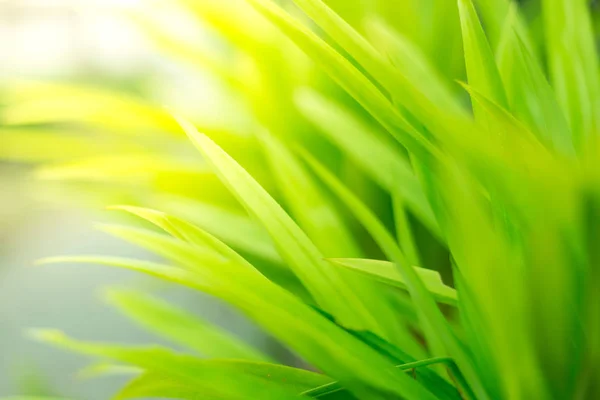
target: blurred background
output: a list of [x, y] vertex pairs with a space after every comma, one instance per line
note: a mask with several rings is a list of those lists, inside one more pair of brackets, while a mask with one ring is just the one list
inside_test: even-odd
[[[9, 160], [0, 162], [0, 397], [12, 395], [53, 395], [92, 400], [109, 398], [124, 378], [83, 379], [80, 372], [89, 362], [85, 358], [39, 344], [27, 338], [26, 329], [38, 327], [59, 328], [83, 339], [156, 344], [160, 340], [134, 325], [102, 301], [102, 288], [116, 285], [139, 285], [149, 287], [191, 311], [254, 340], [260, 347], [271, 345], [244, 320], [223, 305], [182, 289], [154, 287], [155, 283], [125, 271], [89, 266], [42, 268], [33, 266], [35, 259], [53, 255], [81, 253], [144, 256], [144, 254], [93, 230], [92, 221], [102, 220], [104, 212], [100, 203], [81, 209], [61, 198], [54, 200], [52, 191], [33, 179], [30, 166], [10, 161], [10, 156], [15, 146], [7, 135], [0, 135], [0, 153]], [[196, 70], [192, 73], [184, 67], [159, 55], [131, 23], [123, 17], [123, 12], [139, 12], [144, 1], [72, 0], [0, 0], [0, 80], [3, 85], [39, 80], [82, 82], [151, 98], [200, 116], [209, 125], [226, 118], [219, 103], [223, 96], [213, 80]], [[161, 15], [169, 26], [186, 30], [177, 15]], [[54, 151], [41, 144], [38, 152]], [[6, 104], [6, 96], [0, 103]]]
[[[130, 204], [147, 206], [183, 215], [222, 239], [269, 272], [269, 262], [280, 262], [262, 230], [245, 222], [243, 211], [205, 166], [166, 110], [173, 110], [191, 120], [237, 159], [285, 207], [285, 198], [277, 191], [253, 134], [265, 126], [281, 140], [300, 141], [324, 161], [394, 230], [389, 196], [323, 137], [293, 102], [297, 89], [312, 87], [356, 116], [388, 146], [398, 146], [373, 120], [285, 38], [250, 10], [243, 0], [0, 0], [0, 396], [31, 394], [94, 400], [107, 399], [123, 381], [123, 377], [86, 378], [87, 359], [28, 340], [28, 328], [57, 328], [79, 339], [145, 344], [162, 342], [105, 304], [102, 291], [113, 286], [142, 287], [234, 332], [284, 361], [291, 356], [227, 306], [184, 289], [163, 285], [126, 271], [86, 265], [35, 267], [35, 260], [53, 255], [100, 254], [147, 257], [151, 256], [94, 230], [93, 223], [115, 219], [104, 207], [110, 204]], [[425, 0], [398, 13], [399, 2], [376, 0], [329, 0], [325, 1], [366, 36], [358, 16], [378, 12], [382, 20], [421, 47], [437, 69], [451, 83], [465, 78], [455, 1]], [[422, 255], [423, 266], [436, 268], [449, 280], [448, 254], [426, 230], [415, 222], [416, 239], [427, 252]], [[519, 1], [535, 35], [539, 34], [539, 0]], [[368, 258], [380, 258], [377, 247], [358, 226], [351, 226]], [[238, 218], [229, 225], [220, 223], [223, 211]], [[457, 83], [451, 89], [465, 101], [469, 101]], [[598, 1], [590, 2], [598, 27]], [[294, 279], [287, 276], [269, 277], [273, 279]], [[279, 1], [291, 9], [290, 0]], [[186, 11], [174, 4], [187, 4]]]

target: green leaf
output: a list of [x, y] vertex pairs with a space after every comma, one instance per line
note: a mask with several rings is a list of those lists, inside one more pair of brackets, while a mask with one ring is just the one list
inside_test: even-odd
[[[328, 199], [297, 158], [282, 142], [268, 133], [264, 133], [259, 136], [279, 185], [292, 212], [299, 224], [310, 238], [325, 256], [329, 257], [333, 254], [338, 254], [344, 257], [354, 254], [358, 255], [362, 252], [345, 222], [335, 208], [332, 202]], [[381, 288], [371, 282], [367, 282], [349, 274], [341, 274], [341, 279], [349, 285], [363, 303], [363, 307], [369, 310], [379, 322], [379, 326], [371, 326], [371, 330], [393, 341], [395, 337], [399, 334], [398, 330], [406, 330], [401, 326], [387, 297], [379, 295]]]
[[156, 397], [173, 399], [194, 400], [200, 400], [205, 398], [205, 394], [199, 390], [176, 379], [156, 373], [144, 373], [130, 381], [111, 399], [118, 400], [138, 398]]
[[[111, 257], [93, 257], [67, 257], [42, 260], [41, 263], [93, 263], [138, 271], [165, 280], [190, 287], [213, 295], [226, 301], [233, 305], [303, 357], [329, 375], [339, 380], [353, 393], [361, 393], [366, 397], [381, 400], [388, 399], [391, 393], [411, 399], [433, 399], [427, 390], [409, 378], [390, 369], [392, 365], [388, 359], [348, 333], [338, 327], [318, 312], [268, 281], [253, 281], [246, 278], [239, 284], [234, 280], [238, 277], [219, 266], [203, 262], [195, 266], [192, 270], [136, 260]], [[180, 258], [182, 252], [191, 251], [183, 247], [170, 249], [172, 259]], [[150, 243], [153, 248], [165, 248], [164, 243]], [[200, 274], [198, 268], [211, 270]], [[350, 347], [353, 351], [347, 352]]]
[[[347, 60], [321, 39], [290, 16], [277, 5], [270, 0], [247, 0], [281, 30], [321, 67], [333, 79], [352, 96], [401, 143], [408, 149], [419, 157], [424, 157], [435, 152], [433, 146], [405, 118], [379, 90], [374, 84]], [[347, 25], [346, 28], [353, 29]], [[331, 10], [328, 13], [330, 17]]]
[[[240, 236], [244, 234], [256, 234], [256, 236], [241, 240], [243, 248], [247, 250], [251, 245], [253, 250], [265, 250], [266, 254], [275, 253], [276, 257], [272, 257], [275, 263], [261, 263], [256, 265], [257, 269], [268, 278], [310, 303], [314, 302], [306, 290], [290, 270], [283, 265], [281, 259], [272, 246], [270, 240], [263, 228], [247, 218], [216, 207], [193, 201], [183, 201], [189, 209], [193, 204], [199, 206], [188, 210], [201, 220], [209, 231], [213, 228], [219, 233], [223, 234], [228, 238], [235, 235]], [[113, 206], [112, 209], [127, 211], [144, 219], [158, 226], [175, 237], [194, 243], [201, 247], [206, 245], [213, 246], [217, 252], [221, 252], [228, 257], [236, 259], [243, 264], [247, 264], [245, 260], [241, 258], [227, 246], [224, 246], [220, 240], [214, 240], [205, 234], [206, 230], [199, 229], [186, 221], [168, 214], [138, 207], [124, 206]], [[168, 202], [172, 208], [180, 213], [184, 210], [177, 206], [182, 203], [178, 202], [174, 204]], [[233, 223], [239, 222], [241, 224], [222, 227], [226, 222]], [[215, 212], [209, 215], [205, 214], [214, 208]], [[267, 242], [261, 245], [260, 241], [263, 237]], [[233, 244], [240, 244], [240, 240], [233, 240]], [[239, 227], [235, 233], [231, 231]], [[242, 230], [245, 226], [248, 230]]]
[[213, 167], [224, 183], [247, 209], [249, 213], [255, 216], [270, 234], [282, 257], [303, 283], [319, 305], [334, 316], [343, 324], [353, 327], [361, 327], [365, 329], [372, 329], [379, 332], [381, 328], [379, 323], [364, 303], [338, 272], [327, 268], [321, 253], [306, 235], [275, 201], [270, 196], [246, 171], [210, 139], [196, 130], [192, 125], [185, 121], [181, 121], [182, 126], [196, 146]]
[[144, 261], [140, 260], [117, 257], [87, 256], [75, 256], [71, 257], [52, 257], [39, 260], [37, 263], [41, 265], [47, 264], [64, 263], [85, 263], [102, 265], [131, 270], [144, 273], [167, 281], [191, 287], [204, 292], [226, 300], [230, 300], [229, 292], [207, 280], [190, 270], [179, 267], [175, 267], [165, 264]]
[[[473, 169], [478, 178], [495, 185], [505, 181], [510, 187], [512, 179], [522, 179], [522, 169], [536, 169], [540, 170], [550, 167], [554, 161], [553, 156], [537, 137], [520, 121], [499, 105], [467, 85], [463, 85], [470, 95], [474, 104], [479, 107], [480, 115], [484, 117], [487, 123], [482, 129], [488, 132], [487, 139], [488, 143], [496, 149], [484, 157], [479, 154], [474, 159], [477, 170]], [[501, 195], [506, 199], [517, 194], [512, 187], [505, 188], [509, 193]], [[499, 211], [504, 207], [502, 203], [496, 202]], [[501, 191], [494, 194], [500, 196]], [[499, 212], [504, 214], [505, 210]]]
[[258, 138], [261, 143], [274, 176], [294, 219], [311, 240], [326, 257], [334, 257], [340, 255], [359, 255], [361, 251], [355, 239], [342, 218], [333, 206], [332, 202], [326, 198], [302, 164], [296, 159], [296, 155], [292, 152], [278, 139], [268, 132], [258, 134]]
[[458, 99], [452, 91], [447, 82], [430, 62], [421, 49], [380, 19], [371, 18], [368, 22], [367, 28], [372, 43], [380, 48], [399, 72], [403, 74], [406, 80], [413, 83], [419, 82], [418, 88], [429, 101], [450, 112], [461, 114], [465, 112], [464, 107], [459, 103]]
[[[460, 21], [456, 1], [452, 0], [446, 1], [426, 0], [428, 1], [418, 1], [418, 3], [426, 3], [422, 5], [429, 14], [427, 17], [427, 25], [423, 26], [421, 34], [426, 37], [427, 42], [423, 47], [432, 63], [444, 76], [450, 83], [464, 75], [464, 55], [462, 49], [462, 41], [460, 29]], [[424, 83], [420, 81], [412, 81], [420, 86]]]
[[112, 137], [103, 137], [96, 135], [70, 134], [64, 130], [32, 128], [25, 129], [1, 128], [0, 133], [2, 144], [0, 151], [0, 158], [4, 160], [29, 163], [50, 162], [57, 162], [96, 156], [100, 154], [138, 154], [143, 153], [143, 147], [122, 138]]
[[156, 208], [167, 211], [192, 223], [213, 234], [236, 249], [254, 255], [278, 265], [282, 263], [282, 259], [273, 245], [271, 240], [264, 228], [244, 214], [234, 212], [220, 206], [180, 196], [169, 196], [161, 195], [152, 201]]
[[79, 370], [76, 377], [83, 379], [90, 379], [107, 376], [136, 376], [143, 372], [141, 368], [132, 366], [119, 364], [113, 362], [103, 361], [99, 361], [91, 364]]
[[591, 18], [587, 0], [542, 0], [542, 11], [544, 22], [546, 45], [551, 82], [560, 104], [565, 112], [573, 134], [573, 141], [577, 151], [582, 152], [588, 139], [597, 135], [600, 130], [600, 79], [598, 75], [599, 65], [597, 54], [596, 42], [591, 24]]
[[[359, 259], [327, 259], [332, 263], [349, 269], [370, 278], [391, 286], [406, 289], [407, 285], [403, 277], [393, 263], [386, 261]], [[442, 281], [440, 274], [436, 271], [413, 267], [427, 289], [439, 302], [456, 306], [457, 300], [457, 294], [455, 289], [445, 285]]]
[[144, 136], [151, 132], [171, 135], [178, 133], [176, 124], [167, 112], [140, 99], [117, 92], [90, 86], [84, 86], [68, 84], [31, 82], [22, 83], [10, 88], [5, 95], [10, 101], [8, 107], [3, 108], [2, 113], [3, 124], [12, 125], [24, 125], [75, 122], [110, 128], [115, 132], [139, 135], [142, 131]]
[[403, 198], [410, 209], [426, 226], [439, 235], [439, 228], [422, 188], [410, 165], [400, 151], [380, 137], [369, 127], [348, 110], [312, 90], [304, 89], [296, 95], [296, 102], [305, 117], [321, 129], [320, 130], [378, 184], [393, 194], [397, 193]]
[[249, 346], [225, 331], [187, 312], [177, 308], [165, 302], [138, 291], [118, 289], [111, 289], [107, 294], [107, 299], [128, 316], [145, 327], [173, 341], [196, 351], [210, 358], [223, 358], [244, 359], [260, 361], [270, 361], [269, 357]]
[[[496, 65], [494, 56], [480, 22], [471, 0], [458, 0], [467, 73], [469, 85], [500, 105], [506, 108], [507, 104], [506, 96], [500, 76]], [[476, 116], [478, 110], [475, 108]]]
[[497, 364], [493, 356], [493, 349], [490, 345], [490, 336], [486, 331], [485, 325], [481, 313], [481, 309], [473, 297], [468, 286], [465, 285], [463, 276], [455, 267], [453, 276], [457, 290], [460, 295], [458, 303], [458, 307], [461, 326], [465, 332], [465, 338], [468, 342], [471, 349], [472, 349], [474, 362], [477, 368], [483, 372], [479, 375], [493, 398], [499, 398], [502, 392], [501, 387], [502, 382], [497, 379], [499, 373]]
[[[350, 57], [355, 61], [396, 100], [397, 96], [410, 98], [408, 102], [400, 102], [405, 105], [417, 100], [413, 96], [418, 93], [413, 90], [413, 85], [401, 74], [397, 73], [376, 49], [358, 32], [331, 9], [327, 4], [320, 0], [293, 0], [322, 30], [346, 51]], [[286, 20], [285, 16], [272, 0], [249, 0], [273, 21], [283, 31], [293, 40], [300, 45], [297, 39], [298, 35], [292, 35], [289, 28], [292, 24], [291, 20]], [[373, 116], [377, 118], [377, 113], [373, 113], [359, 98], [355, 97]], [[314, 61], [319, 62], [315, 54], [304, 49]], [[404, 126], [405, 133], [411, 133], [410, 126]], [[342, 85], [352, 96], [352, 91]], [[414, 134], [419, 137], [418, 131]], [[393, 129], [389, 131], [394, 135]], [[336, 79], [334, 74], [332, 78]]]
[[[514, 284], [522, 279], [524, 264], [518, 248], [521, 244], [510, 238], [520, 235], [509, 230], [510, 225], [506, 218], [511, 209], [501, 209], [506, 203], [495, 197], [497, 190], [482, 194], [480, 183], [457, 171], [447, 171], [448, 175], [443, 189], [449, 211], [458, 222], [449, 229], [449, 243], [456, 266], [455, 271], [459, 271], [462, 276], [462, 286], [458, 287], [459, 303], [464, 292], [469, 302], [461, 311], [473, 312], [463, 318], [470, 320], [470, 326], [462, 325], [469, 330], [468, 339], [484, 330], [485, 334], [474, 346], [485, 347], [485, 352], [479, 353], [473, 367], [479, 371], [480, 378], [484, 383], [502, 376], [502, 389], [511, 393], [509, 397], [527, 397], [527, 393], [539, 393], [541, 398], [545, 398], [541, 366], [531, 345], [538, 334], [530, 329], [531, 313], [520, 306], [525, 303], [531, 294], [525, 285]], [[493, 363], [498, 367], [499, 375], [487, 377], [483, 368], [489, 361], [486, 356], [493, 353]], [[513, 190], [512, 196], [522, 193], [528, 197], [537, 190], [530, 188], [523, 192], [518, 192], [524, 183], [517, 181], [508, 190]], [[486, 386], [490, 393], [497, 388], [495, 384]], [[492, 195], [493, 201], [488, 202], [487, 195]], [[499, 301], [507, 292], [511, 295]], [[559, 176], [551, 176], [558, 182]], [[509, 322], [511, 329], [505, 329]]]
[[487, 122], [485, 128], [491, 135], [490, 141], [494, 140], [505, 149], [509, 149], [515, 155], [526, 155], [535, 152], [544, 153], [545, 149], [541, 145], [539, 141], [528, 128], [505, 109], [472, 87], [465, 84], [463, 86], [470, 96], [474, 105], [478, 105], [480, 116], [484, 117]]
[[485, 28], [486, 35], [489, 37], [489, 41], [492, 49], [496, 50], [500, 43], [505, 25], [505, 21], [509, 12], [509, 8], [511, 4], [510, 0], [473, 0], [478, 11], [481, 16], [482, 22]]
[[145, 348], [134, 348], [112, 345], [83, 342], [70, 339], [59, 331], [40, 330], [32, 332], [37, 339], [70, 350], [92, 356], [106, 358], [133, 365], [143, 368], [149, 372], [155, 372], [183, 383], [192, 388], [212, 397], [236, 400], [251, 398], [280, 399], [290, 399], [297, 398], [296, 393], [304, 388], [313, 386], [316, 382], [328, 382], [328, 378], [322, 375], [279, 365], [226, 360], [202, 360], [189, 356], [175, 353], [159, 347]]
[[[148, 230], [115, 225], [99, 225], [98, 229], [143, 247], [160, 255], [202, 277], [208, 287], [222, 280], [225, 273], [231, 274], [230, 283], [244, 284], [243, 282], [252, 283], [267, 282], [266, 278], [259, 273], [256, 269], [235, 252], [233, 257], [229, 257], [229, 252], [225, 253], [221, 251], [223, 244], [216, 239], [198, 229], [192, 233], [196, 234], [193, 240], [200, 241], [206, 238], [203, 246], [194, 245]], [[214, 243], [214, 247], [210, 246]]]
[[[431, 369], [425, 368], [418, 371], [413, 371], [413, 377], [421, 382], [432, 391], [440, 399], [449, 399], [458, 400], [462, 398], [455, 386], [443, 378]], [[385, 355], [396, 364], [396, 366], [418, 361], [397, 347], [381, 338], [369, 332], [364, 332], [352, 331], [351, 333], [356, 337], [381, 353]], [[455, 376], [462, 380], [462, 376], [459, 371], [454, 371], [456, 365], [453, 362], [446, 364], [452, 369]], [[461, 386], [466, 386], [461, 383]]]
[[[130, 206], [112, 206], [108, 209], [125, 211], [144, 219], [156, 225], [175, 238], [194, 246], [197, 249], [197, 253], [206, 253], [206, 250], [213, 251], [223, 257], [230, 258], [241, 264], [247, 264], [244, 259], [222, 242], [214, 237], [214, 236], [184, 220], [162, 212], [146, 208]], [[253, 270], [252, 266], [248, 265], [248, 270]], [[124, 233], [124, 230], [119, 231]]]
[[[384, 94], [373, 83], [347, 60], [333, 50], [318, 37], [309, 31], [288, 15], [271, 0], [248, 0], [301, 48], [317, 64], [367, 111], [419, 161], [441, 158], [436, 142], [430, 139], [431, 134], [437, 135], [436, 139], [447, 140], [448, 135], [457, 136], [464, 135], [462, 124], [466, 123], [464, 115], [452, 114], [434, 99], [427, 98], [416, 83], [407, 78], [401, 71], [396, 69], [363, 37], [354, 29], [339, 17], [320, 0], [294, 0], [318, 25], [321, 29], [343, 48], [351, 58], [359, 64], [365, 72], [384, 88]], [[427, 129], [416, 123], [415, 118]], [[386, 98], [386, 93], [392, 102]]]
[[516, 117], [523, 121], [547, 146], [568, 155], [573, 155], [572, 134], [568, 125], [563, 111], [556, 100], [556, 96], [546, 78], [540, 64], [533, 56], [525, 44], [518, 30], [518, 14], [514, 5], [507, 17], [502, 39], [498, 50], [497, 57], [501, 75], [508, 95], [510, 106]]
[[396, 194], [392, 199], [392, 205], [394, 217], [394, 223], [396, 230], [396, 237], [401, 247], [405, 252], [407, 256], [407, 261], [413, 265], [422, 265], [418, 247], [413, 232], [413, 228], [406, 209], [404, 201]]
[[[316, 398], [323, 398], [325, 399], [330, 398], [337, 393], [343, 390], [343, 387], [337, 382], [332, 382], [304, 392], [303, 395], [307, 395]], [[452, 358], [434, 358], [403, 364], [395, 367], [403, 371], [413, 370], [431, 365], [444, 363], [453, 364]]]
[[421, 327], [435, 356], [444, 357], [451, 355], [466, 378], [471, 388], [462, 388], [468, 390], [472, 389], [480, 398], [487, 399], [488, 395], [481, 383], [478, 374], [474, 369], [470, 355], [466, 352], [453, 333], [443, 315], [437, 306], [434, 298], [428, 291], [421, 278], [413, 268], [407, 264], [405, 255], [380, 220], [350, 191], [330, 172], [326, 169], [308, 153], [304, 152], [302, 154], [315, 173], [331, 188], [353, 213], [371, 235], [387, 257], [394, 263], [407, 285], [408, 290], [420, 315]]
[[100, 155], [73, 161], [43, 165], [37, 169], [36, 174], [39, 179], [63, 181], [104, 182], [122, 183], [127, 182], [137, 183], [146, 180], [150, 180], [162, 174], [186, 176], [195, 176], [199, 179], [212, 175], [203, 164], [196, 164], [170, 156], [147, 153], [146, 154]]

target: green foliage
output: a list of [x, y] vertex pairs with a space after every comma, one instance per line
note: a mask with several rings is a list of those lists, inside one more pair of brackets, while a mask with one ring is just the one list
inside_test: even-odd
[[[133, 270], [213, 295], [233, 306], [304, 359], [317, 372], [280, 365], [227, 332], [142, 292], [121, 289], [108, 291], [108, 301], [144, 327], [194, 352], [186, 355], [163, 348], [141, 348], [80, 342], [53, 331], [37, 331], [36, 338], [105, 361], [136, 367], [136, 375], [116, 399], [148, 397], [243, 399], [511, 399], [600, 399], [600, 267], [598, 227], [600, 223], [600, 79], [591, 11], [584, 0], [548, 0], [519, 3], [502, 0], [323, 1], [319, 0], [182, 0], [171, 3], [228, 46], [223, 52], [179, 40], [148, 15], [132, 15], [132, 21], [169, 57], [213, 74], [233, 96], [245, 100], [238, 111], [249, 116], [242, 125], [205, 126], [203, 119], [176, 117], [145, 100], [103, 90], [59, 84], [26, 85], [8, 90], [2, 130], [7, 144], [0, 151], [3, 158], [35, 165], [39, 178], [51, 180], [65, 194], [89, 195], [94, 204], [132, 204], [113, 208], [141, 217], [142, 226], [102, 225], [100, 229], [162, 256], [164, 263], [99, 256], [57, 257], [43, 263], [94, 263]], [[434, 248], [442, 248], [443, 257], [431, 257]], [[64, 123], [64, 132], [46, 125]], [[543, 35], [534, 34], [541, 22]]]

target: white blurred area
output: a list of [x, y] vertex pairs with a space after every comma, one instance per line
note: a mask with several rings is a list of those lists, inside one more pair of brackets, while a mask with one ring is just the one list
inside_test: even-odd
[[145, 91], [163, 104], [182, 113], [203, 121], [208, 125], [219, 125], [241, 116], [223, 111], [231, 109], [224, 104], [231, 101], [217, 83], [208, 75], [195, 68], [190, 73], [190, 66], [171, 62], [158, 52], [151, 43], [130, 20], [126, 15], [139, 13], [150, 16], [178, 38], [202, 44], [202, 48], [216, 47], [213, 39], [194, 21], [177, 9], [167, 0], [0, 0], [0, 83], [45, 79], [70, 81], [73, 77], [94, 77], [104, 81], [143, 83]]
[[145, 42], [127, 22], [116, 17], [118, 11], [125, 9], [134, 10], [142, 5], [142, 1], [112, 0], [0, 0], [0, 57], [2, 68], [2, 78], [13, 77], [17, 74], [27, 77], [36, 76], [68, 76], [90, 67], [116, 74], [130, 74], [147, 65], [152, 56]]
[[[162, 341], [138, 328], [102, 302], [100, 292], [105, 286], [134, 284], [153, 285], [153, 281], [124, 271], [88, 266], [32, 267], [33, 261], [44, 256], [78, 254], [102, 254], [140, 256], [144, 254], [92, 230], [92, 223], [101, 213], [100, 209], [94, 215], [42, 203], [36, 196], [23, 171], [16, 166], [0, 163], [0, 397], [24, 394], [51, 394], [72, 399], [99, 400], [108, 399], [123, 378], [103, 378], [96, 380], [82, 380], [75, 375], [90, 360], [30, 341], [25, 335], [26, 329], [38, 327], [60, 329], [77, 338], [145, 344]], [[165, 61], [118, 11], [142, 12], [148, 1], [104, 0], [0, 0], [0, 83], [10, 83], [23, 79], [67, 79], [84, 75], [122, 82], [143, 80], [149, 90], [166, 104], [185, 109], [186, 113], [216, 119], [215, 123], [228, 117], [219, 113], [224, 97], [209, 77], [189, 73], [183, 68]], [[168, 288], [164, 296], [234, 331], [263, 340], [248, 324], [222, 305], [210, 302], [194, 293]], [[174, 16], [173, 27], [182, 26]]]

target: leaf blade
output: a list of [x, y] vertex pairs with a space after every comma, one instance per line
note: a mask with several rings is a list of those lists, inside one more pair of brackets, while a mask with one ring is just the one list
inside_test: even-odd
[[[360, 259], [327, 259], [334, 264], [346, 268], [391, 286], [399, 288], [406, 289], [407, 285], [403, 277], [393, 263], [387, 261]], [[435, 296], [437, 300], [443, 303], [456, 306], [457, 302], [457, 295], [456, 290], [446, 285], [442, 282], [441, 277], [437, 271], [429, 270], [417, 267], [413, 267], [423, 282], [425, 287]]]
[[507, 104], [506, 95], [504, 89], [492, 51], [474, 6], [471, 0], [458, 0], [462, 32], [466, 66], [469, 85], [473, 87], [480, 92], [500, 105], [506, 108]]
[[377, 183], [392, 194], [397, 192], [406, 201], [410, 208], [431, 231], [440, 236], [439, 227], [420, 183], [403, 155], [392, 146], [370, 132], [368, 127], [347, 110], [320, 95], [314, 91], [304, 89], [296, 95], [296, 103], [306, 118], [319, 127], [322, 132], [342, 150]]
[[107, 300], [125, 314], [141, 325], [177, 343], [185, 346], [210, 358], [223, 358], [244, 359], [258, 361], [270, 361], [270, 357], [244, 343], [227, 332], [198, 317], [147, 294], [135, 290], [111, 289], [106, 294]]
[[[206, 136], [200, 133], [189, 123], [181, 121], [183, 128], [198, 149], [214, 167], [218, 175], [250, 213], [256, 217], [269, 232], [281, 255], [320, 305], [327, 311], [339, 318], [342, 323], [379, 331], [380, 327], [378, 322], [363, 303], [339, 274], [327, 271], [321, 253], [305, 234], [285, 212], [253, 178], [227, 154]], [[333, 290], [337, 295], [331, 296]]]

